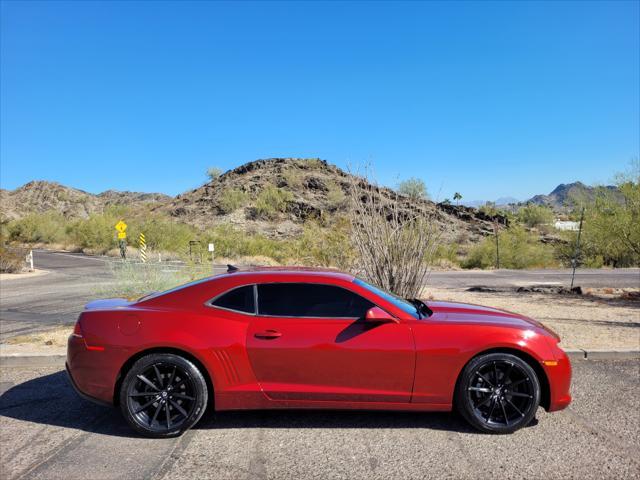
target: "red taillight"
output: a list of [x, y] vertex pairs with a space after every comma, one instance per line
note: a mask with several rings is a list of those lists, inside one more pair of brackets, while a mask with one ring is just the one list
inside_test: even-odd
[[80, 322], [79, 318], [74, 327], [72, 335], [76, 336], [81, 338], [83, 336], [82, 333]]

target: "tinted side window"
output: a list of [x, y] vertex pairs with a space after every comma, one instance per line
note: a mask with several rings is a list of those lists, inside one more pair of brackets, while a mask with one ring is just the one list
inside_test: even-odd
[[253, 285], [249, 285], [233, 289], [214, 300], [211, 304], [215, 306], [247, 313], [255, 313], [254, 290]]
[[361, 318], [365, 316], [367, 310], [373, 306], [371, 302], [356, 294], [342, 288], [328, 285], [307, 284], [277, 283], [258, 285], [258, 311], [260, 315], [286, 316], [297, 317], [352, 317]]

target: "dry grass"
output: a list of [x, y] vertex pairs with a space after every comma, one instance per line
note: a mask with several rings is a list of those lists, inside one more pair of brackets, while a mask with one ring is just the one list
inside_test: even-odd
[[21, 335], [9, 338], [4, 342], [9, 345], [21, 345], [57, 347], [63, 347], [67, 345], [67, 340], [73, 329], [72, 327], [67, 326], [65, 327], [57, 327], [51, 330], [32, 334]]

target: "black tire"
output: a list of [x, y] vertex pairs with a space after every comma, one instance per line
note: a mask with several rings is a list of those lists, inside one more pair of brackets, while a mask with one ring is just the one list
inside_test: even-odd
[[540, 382], [533, 368], [526, 362], [515, 355], [504, 353], [492, 353], [478, 356], [471, 360], [460, 374], [455, 393], [455, 404], [460, 414], [475, 428], [484, 432], [502, 434], [511, 433], [529, 424], [535, 416], [541, 397]]
[[136, 361], [126, 375], [121, 386], [119, 396], [121, 411], [128, 423], [139, 433], [147, 437], [162, 438], [178, 436], [196, 424], [204, 414], [208, 400], [207, 385], [202, 373], [192, 362], [176, 354], [158, 353], [145, 356]]

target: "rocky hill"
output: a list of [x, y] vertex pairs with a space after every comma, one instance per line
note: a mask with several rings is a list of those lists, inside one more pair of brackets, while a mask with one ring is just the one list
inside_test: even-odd
[[77, 189], [65, 186], [55, 182], [41, 181], [32, 181], [13, 191], [0, 190], [0, 211], [2, 218], [7, 219], [20, 218], [30, 213], [40, 213], [48, 211], [55, 211], [69, 218], [85, 218], [94, 213], [101, 213], [105, 207], [118, 204], [132, 205], [143, 204], [153, 207], [171, 201], [172, 197], [162, 194], [154, 193], [121, 192], [110, 190], [96, 195]]
[[[250, 162], [227, 172], [198, 188], [174, 197], [156, 193], [121, 192], [110, 190], [96, 195], [53, 182], [33, 181], [13, 191], [0, 190], [1, 218], [11, 220], [35, 212], [55, 211], [69, 218], [85, 218], [93, 213], [101, 213], [107, 207], [118, 204], [133, 207], [137, 210], [170, 216], [176, 220], [202, 228], [219, 225], [228, 224], [247, 232], [261, 233], [270, 237], [292, 237], [302, 233], [306, 221], [317, 221], [323, 228], [331, 228], [347, 211], [350, 174], [333, 165], [318, 159], [274, 158]], [[413, 199], [399, 195], [393, 190], [380, 187], [374, 192], [387, 200], [400, 202], [403, 210], [410, 214], [421, 212], [431, 216], [450, 241], [464, 243], [477, 240], [493, 231], [493, 221], [506, 222], [503, 217], [490, 218], [473, 208]]]
[[[348, 191], [350, 183], [349, 174], [334, 165], [318, 159], [273, 158], [250, 162], [227, 172], [203, 186], [180, 195], [171, 202], [158, 207], [159, 211], [165, 212], [181, 221], [202, 227], [220, 224], [230, 224], [250, 232], [258, 232], [271, 236], [293, 236], [301, 232], [305, 221], [316, 220], [330, 226], [331, 220], [346, 212]], [[430, 214], [451, 240], [456, 241], [476, 240], [492, 231], [493, 227], [492, 219], [472, 208], [404, 198], [388, 188], [378, 188], [377, 193], [385, 198], [398, 200], [407, 211], [421, 211]], [[282, 199], [280, 211], [269, 211], [262, 208], [264, 202], [271, 199], [276, 201]], [[498, 221], [505, 222], [501, 216]]]
[[[549, 207], [556, 211], [562, 211], [568, 209], [577, 201], [592, 201], [596, 194], [598, 187], [594, 187], [588, 186], [579, 181], [568, 184], [560, 184], [551, 192], [547, 195], [537, 195], [523, 203], [532, 203], [540, 205], [544, 205]], [[616, 186], [606, 186], [605, 188], [612, 192], [619, 192]]]

